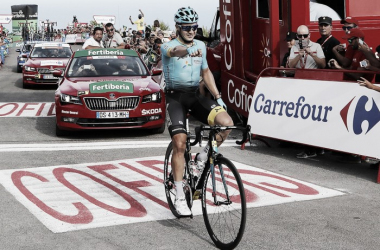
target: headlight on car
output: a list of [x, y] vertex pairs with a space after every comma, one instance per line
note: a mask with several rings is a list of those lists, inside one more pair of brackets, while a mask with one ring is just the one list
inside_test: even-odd
[[25, 58], [19, 58], [20, 61], [25, 61]]
[[157, 93], [153, 93], [148, 95], [143, 96], [142, 103], [154, 102], [159, 103], [161, 102], [161, 93], [159, 92], [155, 92]]
[[61, 103], [66, 103], [77, 104], [82, 105], [81, 99], [79, 97], [75, 96], [68, 95], [64, 94], [60, 94], [60, 97]]
[[27, 71], [36, 71], [36, 69], [32, 67], [26, 66], [24, 66], [24, 69]]

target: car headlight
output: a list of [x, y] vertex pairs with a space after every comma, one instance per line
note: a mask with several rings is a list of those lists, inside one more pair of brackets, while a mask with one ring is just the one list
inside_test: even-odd
[[148, 95], [143, 96], [142, 103], [155, 102], [160, 103], [161, 101], [161, 93], [159, 92], [155, 92], [157, 93], [153, 93]]
[[27, 71], [36, 71], [36, 69], [32, 67], [26, 66], [23, 68]]
[[25, 61], [25, 58], [19, 58], [20, 61]]
[[61, 103], [69, 103], [82, 105], [81, 99], [79, 97], [75, 96], [68, 95], [64, 94], [60, 94], [60, 97]]

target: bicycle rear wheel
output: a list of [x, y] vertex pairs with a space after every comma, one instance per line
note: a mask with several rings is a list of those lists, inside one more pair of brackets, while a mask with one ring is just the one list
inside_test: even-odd
[[[164, 165], [164, 182], [165, 192], [168, 204], [170, 209], [174, 216], [178, 218], [182, 217], [177, 213], [177, 212], [174, 206], [174, 202], [176, 197], [176, 192], [174, 183], [174, 179], [171, 165], [172, 153], [173, 152], [172, 147], [172, 142], [169, 143], [165, 156]], [[187, 202], [190, 209], [192, 208], [192, 191], [189, 184], [187, 179], [184, 188], [184, 190]], [[185, 156], [185, 162], [189, 162], [188, 161]]]
[[[232, 162], [223, 157], [218, 157], [215, 163], [214, 170], [215, 168], [215, 198], [213, 195], [213, 184], [211, 170], [209, 164], [205, 168], [206, 173], [202, 189], [202, 210], [205, 224], [208, 232], [211, 238], [217, 247], [223, 249], [232, 249], [238, 245], [244, 233], [246, 221], [246, 202], [243, 184], [240, 176], [236, 168]], [[229, 198], [227, 200], [227, 193]]]

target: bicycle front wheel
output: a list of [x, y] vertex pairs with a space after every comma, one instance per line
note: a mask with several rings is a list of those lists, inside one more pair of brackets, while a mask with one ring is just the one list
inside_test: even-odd
[[246, 202], [243, 184], [240, 176], [236, 168], [232, 162], [223, 157], [219, 157], [215, 162], [214, 169], [215, 178], [213, 182], [213, 176], [209, 165], [205, 168], [206, 173], [202, 189], [202, 211], [206, 227], [209, 234], [216, 246], [222, 249], [231, 249], [237, 246], [241, 240], [244, 233], [246, 221]]

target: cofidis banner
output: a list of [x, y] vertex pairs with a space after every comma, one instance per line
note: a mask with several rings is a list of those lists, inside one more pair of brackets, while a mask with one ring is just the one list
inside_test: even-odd
[[373, 157], [380, 158], [379, 146], [380, 130], [380, 93], [361, 86], [354, 82], [341, 82], [269, 77], [263, 77], [258, 80], [249, 112], [248, 124], [252, 127], [251, 132], [255, 134], [341, 151]]

